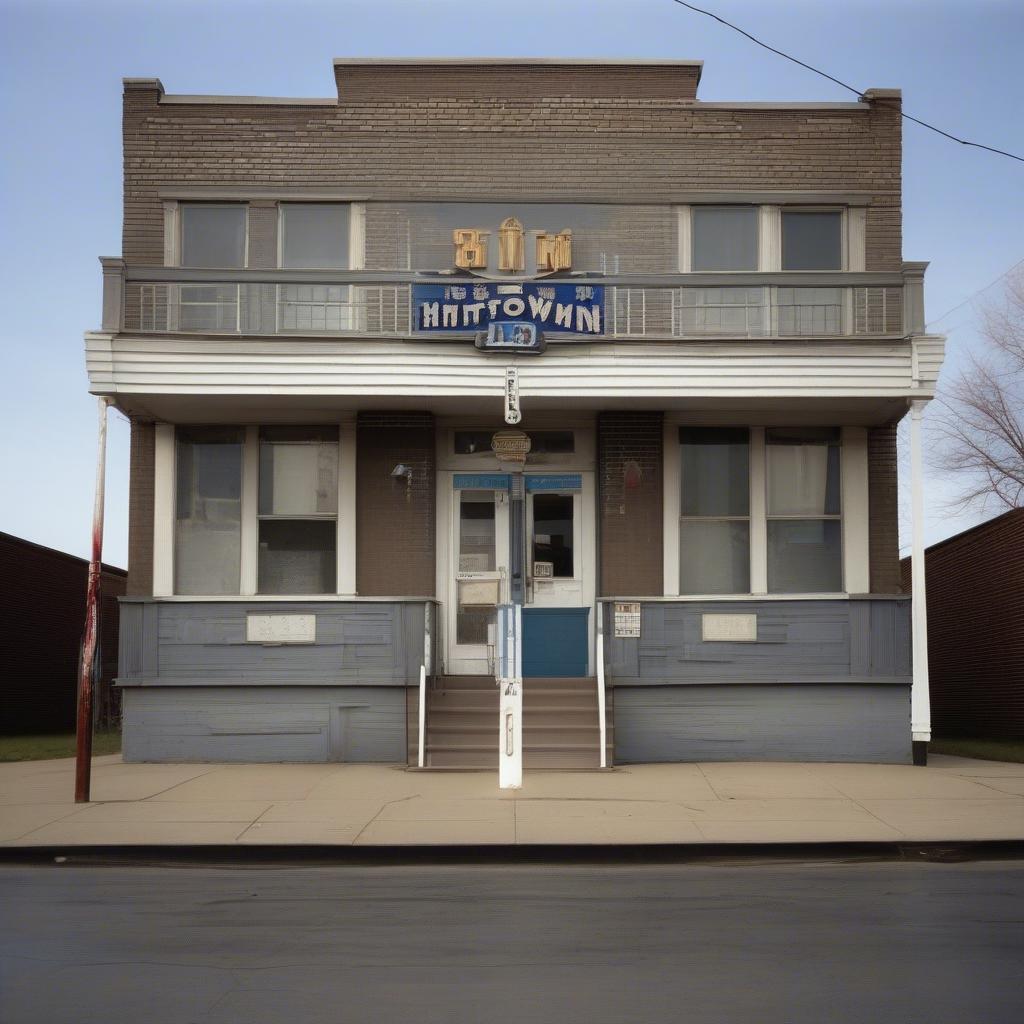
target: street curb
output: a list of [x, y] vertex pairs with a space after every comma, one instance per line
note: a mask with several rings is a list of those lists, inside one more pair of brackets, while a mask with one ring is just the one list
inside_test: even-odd
[[583, 845], [455, 845], [358, 847], [322, 845], [278, 845], [256, 846], [225, 845], [159, 846], [155, 845], [0, 847], [0, 864], [95, 866], [232, 866], [239, 867], [388, 866], [448, 864], [570, 864], [604, 866], [647, 864], [736, 864], [823, 861], [857, 864], [877, 862], [942, 863], [1024, 859], [1024, 840], [870, 842]]

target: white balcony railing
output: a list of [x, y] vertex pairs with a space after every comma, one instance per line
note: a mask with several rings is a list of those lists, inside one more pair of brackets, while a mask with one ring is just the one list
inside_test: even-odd
[[[603, 337], [631, 339], [903, 336], [924, 318], [919, 308], [923, 265], [909, 263], [902, 274], [794, 274], [790, 273], [666, 275], [644, 281], [618, 276], [567, 279], [571, 283], [604, 285]], [[457, 282], [452, 276], [350, 272], [336, 274], [309, 273], [305, 281], [296, 274], [277, 271], [187, 271], [168, 268], [128, 268], [114, 260], [105, 261], [104, 328], [142, 332], [203, 333], [271, 336], [332, 335], [408, 336], [413, 332], [412, 299], [415, 282], [449, 285]]]

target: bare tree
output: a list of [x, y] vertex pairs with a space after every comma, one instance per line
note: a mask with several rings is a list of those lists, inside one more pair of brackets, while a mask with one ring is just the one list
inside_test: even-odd
[[1024, 507], [1024, 267], [1008, 279], [1003, 303], [984, 310], [981, 332], [984, 344], [980, 353], [970, 355], [968, 365], [940, 392], [934, 430], [937, 443], [934, 453], [935, 465], [957, 476], [962, 484], [954, 506], [961, 512], [970, 507], [985, 508], [993, 504], [1009, 508]]

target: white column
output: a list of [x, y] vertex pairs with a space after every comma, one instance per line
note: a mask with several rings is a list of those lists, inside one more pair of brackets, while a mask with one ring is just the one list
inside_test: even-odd
[[767, 575], [767, 498], [766, 475], [766, 435], [764, 427], [750, 427], [750, 457], [749, 495], [750, 589], [752, 594], [766, 594], [768, 590]]
[[356, 460], [357, 452], [355, 419], [345, 419], [339, 424], [338, 523], [337, 546], [337, 593], [353, 596], [356, 592], [356, 521], [357, 507], [356, 484]]
[[156, 423], [155, 431], [154, 486], [153, 595], [160, 597], [173, 595], [174, 581], [175, 491], [175, 428], [173, 424]]
[[841, 475], [843, 558], [843, 589], [849, 594], [864, 594], [870, 592], [869, 505], [869, 472], [867, 446], [867, 428], [844, 426], [842, 430]]
[[240, 595], [256, 595], [258, 590], [259, 524], [258, 516], [259, 492], [259, 426], [249, 424], [245, 429], [243, 456], [240, 540]]
[[913, 742], [928, 742], [931, 737], [931, 724], [928, 667], [926, 583], [924, 544], [924, 512], [921, 425], [926, 401], [911, 401], [910, 446], [911, 466], [912, 552], [912, 633], [913, 667], [911, 698], [911, 728]]

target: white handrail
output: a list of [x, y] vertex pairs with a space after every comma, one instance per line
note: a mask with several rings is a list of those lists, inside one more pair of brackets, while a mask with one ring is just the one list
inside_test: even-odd
[[606, 738], [607, 734], [606, 725], [606, 704], [605, 681], [603, 604], [598, 601], [597, 614], [596, 660], [599, 725], [600, 759], [599, 764], [602, 769], [607, 768]]
[[420, 668], [419, 687], [418, 732], [418, 768], [425, 768], [425, 736], [426, 714], [426, 666], [422, 664]]

